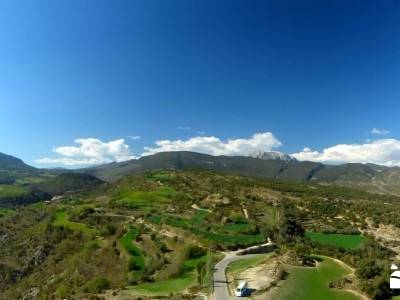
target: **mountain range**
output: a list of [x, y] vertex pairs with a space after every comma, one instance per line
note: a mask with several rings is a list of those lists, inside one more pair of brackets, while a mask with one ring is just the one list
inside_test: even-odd
[[327, 183], [333, 183], [341, 185], [355, 186], [375, 192], [400, 195], [400, 168], [380, 166], [372, 164], [349, 163], [340, 165], [328, 165], [320, 163], [307, 161], [298, 161], [289, 155], [278, 152], [262, 152], [254, 154], [253, 157], [245, 156], [215, 156], [193, 152], [182, 151], [164, 152], [127, 161], [74, 170], [46, 169], [37, 169], [26, 164], [20, 159], [4, 154], [0, 154], [0, 175], [14, 177], [18, 172], [43, 174], [44, 171], [55, 175], [68, 172], [80, 173], [92, 175], [104, 181], [113, 182], [129, 174], [135, 174], [158, 169], [168, 169], [179, 170], [197, 168], [220, 172], [259, 177], [269, 179]]

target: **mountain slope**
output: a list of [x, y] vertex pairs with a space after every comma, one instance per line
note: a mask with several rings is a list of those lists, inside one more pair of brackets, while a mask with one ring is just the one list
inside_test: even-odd
[[128, 174], [135, 174], [158, 169], [169, 169], [180, 170], [193, 168], [197, 168], [229, 173], [273, 179], [277, 179], [299, 181], [314, 181], [361, 187], [370, 191], [382, 193], [390, 193], [400, 195], [400, 181], [396, 181], [400, 176], [400, 168], [391, 168], [369, 164], [352, 163], [340, 165], [325, 165], [321, 163], [302, 161], [285, 160], [278, 157], [274, 159], [267, 159], [239, 156], [214, 156], [205, 154], [183, 151], [175, 152], [164, 152], [120, 163], [113, 163], [96, 167], [78, 170], [78, 172], [90, 174], [106, 181], [114, 181], [119, 179]]
[[[250, 157], [238, 156], [215, 156], [192, 152], [181, 151], [183, 152], [164, 152], [121, 163], [114, 163], [93, 168], [81, 170], [83, 172], [88, 173], [107, 181], [114, 181], [128, 174], [140, 173], [151, 170], [164, 169], [170, 169], [179, 170], [193, 168], [198, 168], [230, 173], [269, 178], [275, 178], [288, 166], [288, 162], [277, 160], [264, 160]], [[303, 165], [303, 163], [298, 164]]]
[[66, 192], [78, 191], [96, 188], [97, 187], [104, 183], [103, 181], [94, 176], [88, 174], [72, 173], [64, 173], [52, 178], [46, 180], [38, 185], [37, 186], [38, 189], [47, 193], [54, 195], [62, 194]]
[[20, 159], [10, 155], [5, 154], [0, 152], [0, 170], [21, 170], [25, 171], [27, 170], [31, 171], [36, 169], [26, 164]]
[[264, 159], [241, 156], [215, 156], [193, 152], [181, 151], [175, 152], [163, 152], [133, 160], [119, 163], [114, 163], [93, 168], [79, 170], [81, 172], [88, 173], [107, 181], [114, 181], [128, 174], [141, 173], [147, 171], [161, 169], [170, 169], [179, 170], [193, 168], [199, 168], [222, 172], [267, 178], [273, 178], [287, 180], [307, 181], [313, 179], [316, 172], [327, 167], [320, 163], [310, 162], [288, 161], [280, 159]]
[[[228, 173], [266, 178], [299, 181], [313, 181], [360, 187], [360, 188], [375, 192], [400, 195], [400, 168], [396, 167], [391, 168], [372, 164], [366, 164], [352, 163], [340, 165], [326, 165], [319, 163], [293, 160], [290, 156], [274, 152], [267, 152], [257, 153], [257, 157], [237, 156], [215, 156], [193, 152], [183, 151], [164, 152], [124, 162], [107, 164], [89, 168], [76, 170], [70, 172], [89, 174], [105, 181], [113, 182], [129, 174], [135, 174], [153, 170], [164, 169], [182, 170], [196, 168]], [[28, 166], [21, 160], [12, 156], [0, 153], [0, 184], [13, 184], [16, 180], [20, 181], [33, 176], [36, 181], [42, 181], [66, 171], [64, 170], [41, 170]], [[54, 186], [60, 186], [55, 181]], [[62, 187], [61, 192], [66, 191]], [[88, 182], [88, 187], [92, 184]]]

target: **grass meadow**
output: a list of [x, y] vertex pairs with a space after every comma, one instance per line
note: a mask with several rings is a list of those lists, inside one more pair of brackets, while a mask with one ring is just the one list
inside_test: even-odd
[[313, 299], [336, 300], [357, 300], [364, 299], [359, 295], [348, 291], [330, 288], [329, 287], [330, 282], [338, 280], [346, 275], [351, 274], [352, 270], [348, 267], [330, 258], [321, 256], [322, 261], [318, 262], [317, 267], [306, 267], [290, 266], [287, 268], [289, 275], [285, 280], [279, 283], [277, 288], [272, 291], [269, 299], [276, 300], [306, 300]]
[[323, 245], [327, 245], [339, 247], [352, 250], [362, 246], [365, 240], [365, 237], [361, 235], [334, 234], [330, 234], [310, 232], [306, 232], [306, 236], [313, 241]]

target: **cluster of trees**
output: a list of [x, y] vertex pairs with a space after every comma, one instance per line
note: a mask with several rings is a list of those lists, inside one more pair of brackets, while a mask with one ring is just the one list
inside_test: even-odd
[[12, 178], [8, 172], [0, 171], [0, 184], [7, 184], [7, 185], [12, 184], [16, 181], [15, 180], [13, 177]]

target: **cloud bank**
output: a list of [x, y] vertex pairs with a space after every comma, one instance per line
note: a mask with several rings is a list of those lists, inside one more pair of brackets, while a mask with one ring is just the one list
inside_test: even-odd
[[[70, 146], [55, 147], [52, 151], [58, 155], [53, 158], [46, 157], [35, 160], [36, 163], [45, 164], [71, 166], [83, 166], [125, 161], [128, 160], [161, 152], [172, 151], [190, 151], [214, 155], [241, 156], [248, 156], [258, 152], [271, 151], [279, 147], [283, 144], [270, 132], [254, 133], [250, 138], [243, 138], [223, 140], [214, 136], [197, 136], [184, 140], [159, 140], [154, 143], [154, 146], [144, 148], [144, 152], [137, 156], [133, 155], [124, 139], [119, 139], [105, 142], [95, 138], [78, 139], [74, 141], [76, 145]], [[313, 161], [331, 164], [352, 163], [371, 163], [389, 166], [400, 166], [400, 140], [389, 138], [353, 144], [340, 144], [329, 147], [319, 151], [306, 148], [299, 152], [290, 155], [301, 161]]]
[[336, 164], [341, 163], [371, 163], [389, 166], [400, 166], [400, 141], [395, 139], [381, 139], [362, 144], [341, 144], [329, 147], [320, 152], [311, 150], [310, 148], [305, 148], [300, 152], [292, 154], [296, 159]]
[[185, 131], [189, 131], [193, 129], [189, 126], [178, 126], [177, 129], [180, 130]]
[[136, 135], [134, 136], [131, 135], [127, 137], [130, 138], [132, 140], [136, 140], [141, 139], [141, 136], [140, 135]]
[[379, 135], [386, 135], [390, 133], [388, 130], [384, 129], [373, 128], [371, 131], [372, 134]]
[[[230, 139], [225, 141], [213, 136], [199, 136], [184, 140], [157, 140], [154, 147], [145, 147], [143, 153], [139, 156], [145, 156], [167, 151], [191, 151], [214, 155], [235, 155], [244, 156], [252, 154], [259, 151], [269, 151], [282, 145], [280, 141], [270, 132], [266, 132], [253, 134], [250, 138], [236, 139]], [[75, 139], [76, 146], [65, 146], [52, 148], [54, 152], [59, 156], [55, 158], [46, 157], [35, 160], [36, 163], [57, 165], [72, 166], [94, 165], [99, 164], [109, 163], [114, 161], [119, 162], [137, 158], [131, 152], [124, 139], [118, 139], [113, 141], [105, 142], [95, 138]], [[130, 139], [139, 139], [136, 136]]]
[[191, 151], [214, 155], [226, 155], [230, 156], [237, 155], [244, 156], [249, 155], [258, 151], [270, 151], [274, 148], [280, 147], [283, 144], [270, 132], [265, 132], [263, 133], [257, 133], [247, 139], [230, 139], [225, 141], [213, 136], [201, 136], [195, 137], [185, 140], [159, 140], [155, 142], [155, 147], [145, 147], [145, 151], [141, 156], [151, 155], [159, 152], [172, 151]]
[[77, 139], [74, 141], [78, 146], [65, 146], [53, 148], [53, 152], [57, 153], [59, 157], [53, 158], [49, 158], [47, 157], [35, 160], [36, 163], [49, 164], [59, 164], [69, 166], [91, 165], [109, 163], [115, 161], [119, 162], [135, 158], [130, 151], [129, 146], [126, 144], [124, 139], [119, 139], [107, 142], [104, 142], [95, 138], [88, 138], [84, 139]]

